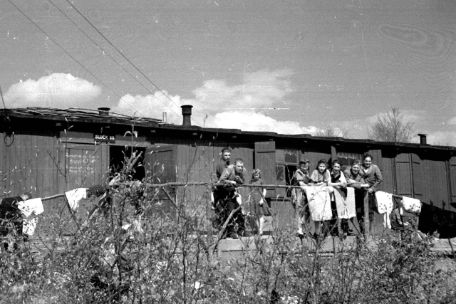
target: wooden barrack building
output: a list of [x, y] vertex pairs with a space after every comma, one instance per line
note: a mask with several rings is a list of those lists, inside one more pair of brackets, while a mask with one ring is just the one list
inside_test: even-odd
[[[36, 196], [43, 197], [78, 187], [103, 183], [111, 169], [120, 166], [125, 154], [135, 150], [143, 152], [146, 171], [151, 175], [160, 168], [160, 182], [214, 182], [215, 167], [223, 147], [231, 147], [233, 158], [243, 158], [247, 169], [260, 168], [263, 172], [263, 178], [266, 184], [286, 185], [301, 158], [310, 159], [312, 170], [319, 159], [338, 159], [348, 166], [355, 159], [360, 159], [363, 153], [370, 152], [383, 173], [384, 179], [381, 189], [388, 192], [418, 198], [425, 204], [420, 219], [420, 228], [427, 232], [435, 230], [448, 236], [456, 236], [456, 147], [427, 145], [423, 137], [420, 144], [379, 142], [371, 140], [333, 137], [317, 137], [306, 134], [286, 135], [269, 132], [248, 132], [235, 129], [221, 129], [192, 126], [190, 121], [191, 109], [183, 107], [183, 125], [168, 124], [156, 119], [125, 116], [109, 112], [108, 107], [97, 110], [35, 108], [0, 109], [0, 133], [2, 137], [0, 171], [1, 180], [0, 185], [2, 197], [14, 195], [24, 191], [29, 191]], [[268, 194], [279, 217], [287, 217], [290, 212], [290, 204], [286, 204], [286, 189], [269, 189]], [[195, 201], [199, 194], [197, 190], [192, 193]]]

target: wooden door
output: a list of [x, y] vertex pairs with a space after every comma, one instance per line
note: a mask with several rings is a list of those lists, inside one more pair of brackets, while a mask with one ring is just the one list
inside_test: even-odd
[[[262, 176], [264, 184], [276, 184], [276, 158], [275, 141], [268, 141], [266, 142], [255, 142], [255, 159], [254, 157], [255, 168], [262, 170]], [[275, 188], [267, 188], [267, 197], [275, 197], [276, 193]]]
[[177, 147], [172, 145], [168, 146], [155, 147], [147, 148], [144, 157], [144, 163], [146, 170], [146, 175], [151, 178], [154, 183], [160, 183], [175, 182], [177, 175]]
[[423, 169], [421, 160], [419, 156], [415, 154], [411, 154], [411, 161], [412, 177], [413, 197], [417, 198], [418, 199], [423, 200], [424, 196], [424, 171]]
[[410, 158], [410, 154], [406, 153], [403, 153], [396, 155], [395, 159], [396, 187], [396, 194], [405, 196], [412, 197], [413, 193], [412, 182], [412, 175]]

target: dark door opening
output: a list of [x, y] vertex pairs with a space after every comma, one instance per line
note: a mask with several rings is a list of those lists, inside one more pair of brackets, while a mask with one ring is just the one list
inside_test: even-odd
[[132, 180], [141, 180], [145, 178], [144, 160], [145, 148], [118, 146], [110, 146], [110, 161], [109, 163], [111, 176], [113, 176], [117, 173], [121, 172], [124, 167], [127, 163], [127, 160], [131, 158], [133, 154], [136, 156], [140, 154], [141, 155], [128, 173], [131, 175]]
[[[285, 168], [285, 179], [286, 185], [292, 185], [292, 179], [294, 174], [297, 169], [297, 166], [295, 165], [286, 165]], [[290, 194], [288, 190], [287, 193], [287, 197], [289, 197], [291, 196], [291, 192]]]

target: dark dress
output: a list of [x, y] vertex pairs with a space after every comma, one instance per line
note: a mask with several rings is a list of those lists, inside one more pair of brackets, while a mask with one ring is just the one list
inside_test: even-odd
[[[245, 210], [249, 212], [253, 215], [258, 218], [262, 216], [269, 216], [271, 215], [266, 201], [262, 196], [263, 188], [259, 188], [255, 187], [256, 188], [251, 188], [250, 200], [246, 209], [248, 210]], [[263, 182], [261, 179], [254, 181], [249, 182], [253, 185], [263, 185]], [[261, 206], [259, 203], [263, 198], [263, 203]]]

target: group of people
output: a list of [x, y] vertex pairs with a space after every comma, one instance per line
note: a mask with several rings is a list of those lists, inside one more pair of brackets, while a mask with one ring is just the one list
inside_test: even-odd
[[[374, 193], [383, 179], [381, 172], [378, 166], [372, 163], [373, 157], [369, 154], [365, 154], [362, 160], [357, 160], [343, 172], [341, 163], [337, 160], [333, 160], [329, 165], [325, 160], [318, 161], [316, 168], [311, 172], [310, 167], [310, 161], [306, 159], [299, 162], [299, 166], [291, 178], [291, 199], [296, 215], [297, 235], [301, 238], [305, 236], [304, 231], [311, 231], [309, 224], [311, 218], [314, 223], [314, 233], [310, 235], [317, 239], [325, 236], [329, 231], [328, 227], [337, 226], [337, 232], [340, 237], [345, 237], [351, 233], [360, 234], [371, 227], [359, 224], [372, 222], [375, 202]], [[248, 197], [242, 198], [237, 188], [246, 183], [247, 172], [242, 159], [231, 160], [231, 150], [225, 147], [222, 151], [222, 157], [216, 167], [217, 180], [212, 193], [212, 202], [216, 217], [214, 222], [215, 226], [223, 232], [223, 237], [230, 238], [237, 238], [246, 234], [246, 219], [253, 215], [258, 234], [262, 234], [265, 222], [265, 216], [271, 215], [270, 208], [266, 201], [266, 189], [260, 185], [263, 185], [260, 169], [253, 169], [248, 185], [252, 185]], [[364, 213], [365, 205], [369, 209]], [[368, 214], [369, 221], [364, 216]]]
[[212, 193], [212, 202], [216, 217], [214, 221], [214, 226], [223, 231], [223, 238], [237, 238], [246, 234], [246, 226], [254, 227], [254, 231], [262, 235], [265, 222], [265, 216], [270, 215], [269, 207], [266, 202], [266, 189], [260, 186], [263, 184], [261, 174], [261, 170], [257, 169], [253, 170], [249, 184], [259, 186], [252, 189], [247, 198], [243, 198], [237, 189], [243, 184], [246, 183], [247, 171], [244, 167], [244, 162], [240, 157], [231, 162], [231, 152], [229, 148], [223, 148], [220, 162], [216, 166], [216, 172], [217, 182]]
[[[351, 166], [342, 172], [342, 164], [337, 160], [333, 160], [329, 166], [325, 160], [318, 161], [316, 169], [310, 173], [310, 160], [302, 160], [292, 179], [292, 185], [297, 187], [292, 188], [292, 202], [295, 207], [297, 223], [297, 236], [304, 237], [304, 228], [311, 217], [314, 223], [314, 230], [313, 237], [319, 238], [328, 233], [330, 229], [321, 230], [324, 223], [326, 228], [337, 224], [337, 232], [340, 237], [345, 237], [350, 233], [360, 234], [366, 229], [371, 229], [359, 224], [360, 222], [367, 223], [365, 215], [368, 214], [369, 222], [372, 223], [375, 201], [374, 194], [383, 179], [381, 172], [378, 166], [372, 163], [372, 156], [366, 153], [361, 161], [356, 159]], [[368, 210], [365, 214], [364, 210], [367, 205]], [[353, 226], [349, 229], [349, 221]]]

